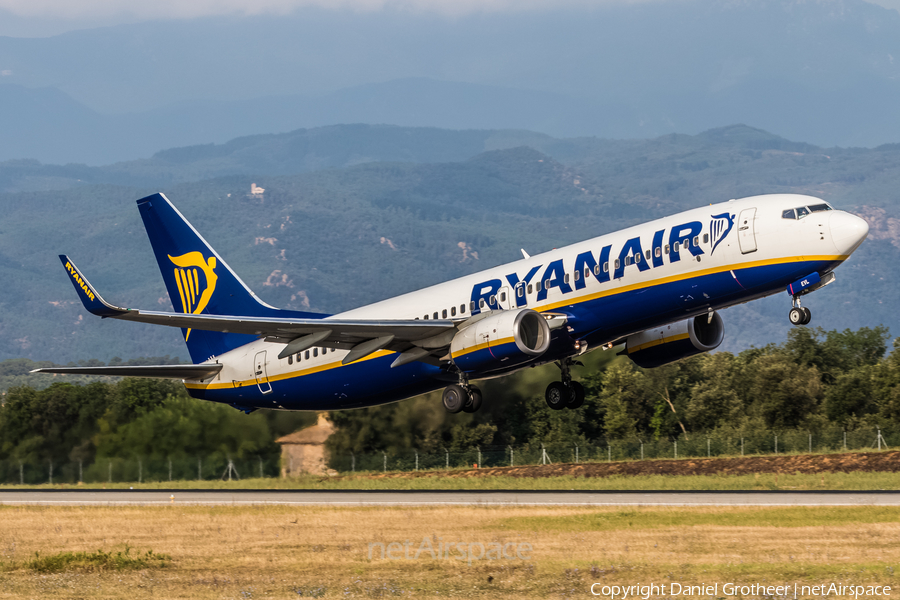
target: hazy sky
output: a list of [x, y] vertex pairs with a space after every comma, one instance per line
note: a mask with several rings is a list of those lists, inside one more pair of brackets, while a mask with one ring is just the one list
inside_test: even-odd
[[[58, 22], [69, 20], [79, 23], [92, 21], [100, 23], [223, 15], [281, 14], [306, 6], [373, 11], [387, 8], [417, 12], [433, 12], [455, 16], [479, 12], [496, 12], [559, 8], [563, 6], [593, 6], [616, 3], [678, 2], [682, 0], [189, 0], [153, 0], [149, 2], [136, 2], [130, 0], [5, 0], [0, 0], [0, 8], [20, 17], [52, 20]], [[876, 4], [900, 10], [900, 0], [868, 0]]]

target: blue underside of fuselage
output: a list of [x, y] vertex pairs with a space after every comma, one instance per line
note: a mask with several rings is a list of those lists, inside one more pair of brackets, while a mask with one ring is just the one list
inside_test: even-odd
[[[575, 354], [574, 341], [578, 340], [594, 347], [646, 329], [776, 293], [792, 282], [813, 272], [826, 273], [838, 265], [834, 262], [802, 261], [737, 269], [654, 285], [555, 308], [553, 312], [569, 314], [567, 326], [573, 330], [555, 330], [549, 350], [529, 366], [558, 360]], [[392, 354], [323, 371], [269, 382], [272, 391], [264, 394], [258, 385], [221, 389], [188, 389], [193, 397], [230, 404], [243, 408], [269, 408], [299, 410], [330, 410], [366, 407], [393, 402], [442, 388], [450, 382], [446, 369], [418, 362], [391, 369], [390, 365], [397, 357]], [[509, 367], [490, 362], [490, 349], [482, 349], [485, 361], [491, 368], [471, 375], [472, 379], [497, 376], [524, 368], [520, 363]]]

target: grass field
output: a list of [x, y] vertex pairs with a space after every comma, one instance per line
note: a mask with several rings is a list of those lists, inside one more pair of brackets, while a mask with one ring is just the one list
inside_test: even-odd
[[750, 583], [817, 585], [827, 583], [900, 586], [894, 570], [900, 558], [900, 510], [880, 507], [690, 508], [455, 507], [351, 508], [264, 506], [248, 507], [162, 506], [158, 507], [0, 507], [0, 598], [360, 598], [415, 597], [532, 598], [589, 597], [592, 582], [604, 585]]
[[[487, 477], [459, 477], [449, 473], [417, 477], [395, 477], [378, 474], [337, 477], [306, 476], [286, 479], [274, 478], [258, 478], [235, 481], [200, 481], [196, 480], [73, 485], [69, 484], [25, 486], [30, 489], [171, 489], [365, 489], [370, 490], [431, 489], [463, 490], [527, 490], [531, 489], [586, 490], [844, 490], [900, 490], [900, 477], [897, 473], [871, 472], [808, 474], [703, 475], [643, 475], [596, 477], [561, 476], [541, 477], [521, 477], [498, 475]], [[18, 485], [1, 485], [0, 489], [19, 489]]]

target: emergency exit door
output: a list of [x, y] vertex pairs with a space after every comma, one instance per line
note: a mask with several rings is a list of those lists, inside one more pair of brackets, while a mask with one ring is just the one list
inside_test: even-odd
[[742, 254], [747, 254], [757, 251], [757, 245], [755, 237], [755, 222], [756, 208], [748, 208], [741, 211], [738, 221], [738, 228], [739, 244]]
[[255, 354], [254, 367], [254, 374], [258, 387], [263, 394], [270, 393], [272, 390], [271, 386], [268, 380], [266, 368], [266, 351], [262, 351]]

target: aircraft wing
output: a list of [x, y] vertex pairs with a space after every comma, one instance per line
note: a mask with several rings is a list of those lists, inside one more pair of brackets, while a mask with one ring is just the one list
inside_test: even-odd
[[349, 363], [382, 349], [387, 349], [402, 352], [413, 350], [401, 364], [415, 360], [422, 360], [448, 346], [458, 324], [449, 320], [367, 320], [267, 318], [223, 315], [188, 314], [140, 310], [115, 306], [102, 298], [67, 256], [59, 255], [81, 300], [88, 311], [97, 316], [173, 327], [254, 335], [272, 342], [286, 343], [279, 359], [313, 346], [331, 347], [351, 350], [342, 362]]
[[31, 373], [55, 373], [89, 375], [98, 375], [122, 377], [146, 377], [155, 378], [200, 380], [210, 378], [217, 374], [224, 366], [218, 363], [211, 364], [183, 365], [126, 366], [78, 367], [62, 367], [40, 368], [32, 370]]

